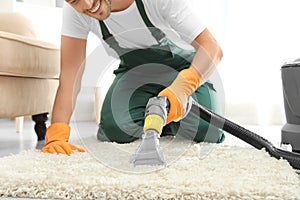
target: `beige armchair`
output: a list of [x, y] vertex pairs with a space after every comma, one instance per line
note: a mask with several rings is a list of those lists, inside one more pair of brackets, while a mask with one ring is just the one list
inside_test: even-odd
[[[51, 112], [58, 84], [58, 80], [60, 67], [59, 48], [55, 45], [46, 42], [40, 41], [36, 39], [34, 30], [30, 21], [20, 14], [14, 13], [0, 13], [0, 118], [14, 118], [19, 117], [17, 121], [22, 124], [22, 116], [31, 116], [35, 123], [34, 128], [39, 140], [43, 140], [45, 136], [46, 127], [45, 123], [48, 118], [48, 113]], [[18, 131], [23, 130], [19, 126]]]

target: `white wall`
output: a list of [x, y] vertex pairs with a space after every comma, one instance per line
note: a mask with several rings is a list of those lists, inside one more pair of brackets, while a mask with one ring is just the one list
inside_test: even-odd
[[56, 3], [56, 0], [23, 0], [21, 1], [27, 4], [37, 5], [46, 6], [55, 7]]
[[26, 3], [22, 3], [16, 2], [14, 8], [13, 12], [18, 12], [23, 14], [32, 21], [34, 26], [37, 37], [37, 39], [55, 44], [58, 46], [60, 45], [60, 38], [62, 19], [62, 8], [56, 8], [54, 3], [55, 3], [55, 0], [48, 1], [42, 2], [45, 0], [39, 0], [41, 4], [38, 4], [31, 0], [24, 0], [30, 2]]
[[56, 0], [21, 0], [24, 2], [18, 2], [15, 0], [0, 0], [0, 12], [17, 12], [23, 14], [32, 21], [36, 33], [37, 39], [41, 40], [55, 44], [59, 46], [60, 44], [60, 32], [62, 21], [62, 9], [56, 7]]
[[8, 12], [13, 10], [14, 9], [15, 1], [16, 0], [1, 0], [0, 3], [0, 12]]
[[[245, 117], [250, 121], [257, 124], [283, 124], [285, 119], [284, 115], [282, 89], [281, 82], [281, 66], [286, 62], [300, 57], [300, 28], [298, 25], [300, 17], [300, 0], [234, 0], [193, 0], [199, 7], [209, 27], [220, 43], [224, 52], [224, 58], [218, 69], [221, 75], [225, 89], [226, 101], [231, 110], [226, 109], [228, 114], [243, 117], [248, 114], [256, 115]], [[244, 107], [240, 112], [234, 111], [235, 107], [240, 109]]]

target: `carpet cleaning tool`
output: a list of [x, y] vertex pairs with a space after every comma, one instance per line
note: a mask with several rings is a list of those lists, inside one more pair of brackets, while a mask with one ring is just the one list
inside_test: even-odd
[[[155, 97], [150, 99], [149, 100], [146, 109], [146, 115], [144, 129], [144, 133], [143, 137], [142, 142], [135, 154], [133, 155], [133, 159], [130, 161], [135, 165], [149, 165], [166, 164], [162, 151], [159, 146], [159, 136], [162, 130], [162, 128], [165, 124], [165, 120], [167, 115], [167, 109], [168, 105], [166, 97]], [[192, 97], [189, 97], [186, 113], [192, 112], [199, 116], [204, 120], [209, 123], [231, 134], [256, 148], [260, 150], [264, 148], [271, 156], [278, 159], [282, 158], [288, 161], [292, 167], [299, 170], [300, 168], [300, 154], [276, 148], [271, 142], [260, 136], [213, 112], [204, 107], [196, 102]]]
[[142, 137], [142, 142], [136, 152], [132, 157], [131, 162], [135, 165], [164, 165], [166, 164], [163, 153], [160, 147], [159, 142], [159, 138], [162, 132], [162, 130], [166, 123], [167, 113], [168, 115], [168, 109], [167, 98], [162, 96], [150, 98], [146, 106], [144, 126], [144, 133]]

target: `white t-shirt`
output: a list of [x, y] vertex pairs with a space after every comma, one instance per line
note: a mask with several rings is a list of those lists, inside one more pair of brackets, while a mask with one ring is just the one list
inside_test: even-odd
[[[163, 31], [169, 39], [176, 43], [189, 44], [206, 28], [199, 15], [193, 6], [191, 0], [143, 0], [147, 16], [155, 27], [156, 27]], [[124, 11], [116, 12], [112, 12], [110, 16], [104, 21], [109, 30], [115, 37], [121, 46], [127, 48], [144, 48], [157, 43], [155, 39], [151, 34], [141, 17], [135, 2]], [[83, 39], [87, 39], [89, 33], [92, 32], [102, 40], [102, 35], [99, 23], [97, 19], [79, 13], [66, 2], [63, 9], [63, 16], [62, 35]]]

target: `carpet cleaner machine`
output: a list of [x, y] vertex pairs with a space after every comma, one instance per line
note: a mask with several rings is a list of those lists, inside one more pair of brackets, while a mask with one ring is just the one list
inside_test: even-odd
[[[264, 138], [213, 112], [198, 103], [191, 97], [189, 97], [186, 114], [190, 112], [194, 113], [207, 122], [229, 133], [260, 150], [264, 148], [271, 156], [280, 159], [286, 159], [294, 169], [300, 170], [300, 77], [300, 59], [283, 65], [281, 70], [282, 74], [282, 78], [285, 110], [287, 122], [282, 129], [282, 144], [288, 144], [292, 146], [292, 151], [289, 151], [277, 148], [270, 142]], [[166, 163], [163, 152], [159, 145], [159, 141], [160, 135], [165, 124], [168, 112], [169, 103], [166, 97], [154, 97], [148, 100], [145, 113], [144, 132], [142, 138], [142, 142], [136, 151], [132, 156], [130, 162], [135, 165], [165, 165]]]
[[287, 123], [283, 126], [282, 131], [282, 144], [290, 144], [294, 152], [300, 153], [300, 59], [295, 60], [295, 61], [287, 63], [282, 66], [282, 80], [283, 88], [284, 104]]

